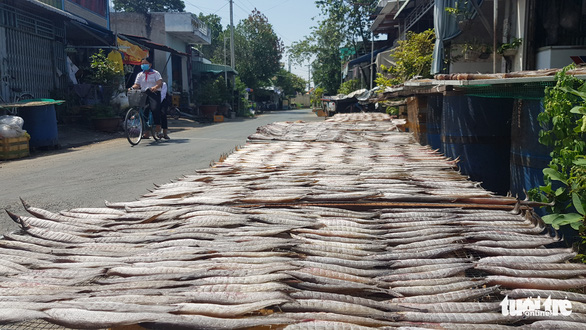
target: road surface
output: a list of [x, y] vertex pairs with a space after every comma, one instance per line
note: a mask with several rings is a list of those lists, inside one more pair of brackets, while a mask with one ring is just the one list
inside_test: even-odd
[[[207, 168], [223, 154], [229, 154], [238, 146], [244, 145], [248, 136], [255, 132], [257, 127], [273, 122], [302, 120], [307, 121], [324, 121], [308, 109], [267, 112], [253, 119], [239, 118], [220, 123], [178, 131], [171, 131], [171, 140], [158, 143], [147, 140], [132, 148], [125, 138], [120, 138], [82, 147], [69, 149], [59, 152], [8, 162], [0, 163], [0, 207], [20, 215], [27, 215], [20, 202], [19, 197], [34, 206], [55, 212], [80, 207], [103, 207], [105, 200], [113, 202], [135, 200], [158, 184], [166, 183], [199, 169]], [[17, 225], [3, 212], [0, 216], [0, 228], [1, 234], [18, 229]]]

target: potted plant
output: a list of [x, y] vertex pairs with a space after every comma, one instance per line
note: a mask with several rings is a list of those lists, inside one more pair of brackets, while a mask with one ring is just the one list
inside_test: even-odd
[[472, 40], [461, 45], [461, 53], [464, 59], [466, 60], [485, 59], [489, 58], [492, 52], [492, 48], [487, 44], [479, 42], [476, 40]]
[[118, 129], [121, 121], [121, 117], [119, 115], [116, 111], [114, 107], [100, 103], [95, 105], [92, 110], [91, 115], [92, 123], [95, 129], [100, 131], [107, 132], [116, 132]]
[[497, 52], [499, 54], [503, 56], [514, 56], [517, 52], [520, 45], [522, 44], [523, 40], [522, 38], [518, 38], [514, 37], [512, 41], [509, 43], [503, 43], [498, 47]]
[[462, 31], [466, 30], [472, 26], [472, 20], [476, 13], [476, 11], [472, 5], [468, 0], [456, 0], [454, 7], [446, 7], [445, 11], [455, 17], [458, 23], [460, 30]]
[[92, 54], [90, 57], [91, 62], [90, 66], [92, 70], [89, 79], [91, 83], [101, 86], [100, 90], [102, 94], [101, 101], [106, 104], [110, 102], [115, 90], [119, 87], [123, 80], [123, 70], [118, 67], [117, 63], [108, 59], [101, 48], [97, 53]]
[[218, 109], [218, 108], [223, 102], [224, 97], [226, 89], [224, 78], [221, 76], [215, 79], [208, 79], [207, 81], [203, 82], [199, 91], [197, 99], [200, 106], [201, 115], [212, 120]]

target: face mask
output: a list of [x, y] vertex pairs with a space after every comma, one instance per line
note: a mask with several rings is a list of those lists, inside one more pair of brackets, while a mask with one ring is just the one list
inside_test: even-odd
[[150, 65], [148, 64], [141, 64], [141, 68], [143, 71], [147, 71], [150, 67]]

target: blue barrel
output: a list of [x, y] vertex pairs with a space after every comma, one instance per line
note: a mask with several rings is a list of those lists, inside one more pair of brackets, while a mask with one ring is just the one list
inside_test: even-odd
[[[58, 135], [56, 114], [54, 104], [48, 104], [48, 105], [20, 107], [18, 114], [23, 118], [24, 122], [23, 129], [25, 129], [30, 136], [29, 146], [32, 148], [45, 147], [54, 147], [58, 146]], [[46, 99], [27, 100], [27, 103], [32, 102], [38, 102], [49, 101]]]
[[443, 97], [440, 93], [435, 95], [431, 95], [428, 97], [427, 110], [427, 142], [433, 149], [437, 149], [443, 153], [442, 145], [441, 140], [441, 120], [443, 105]]
[[539, 132], [541, 128], [537, 118], [538, 114], [544, 111], [543, 100], [517, 100], [514, 108], [511, 127], [511, 141], [510, 168], [511, 176], [510, 189], [513, 194], [524, 198], [524, 194], [523, 190], [528, 191], [533, 188], [543, 185], [543, 169], [546, 168], [551, 159], [550, 154], [552, 148], [545, 146], [538, 142]]
[[446, 156], [460, 159], [459, 166], [461, 172], [469, 176], [471, 180], [481, 182], [483, 188], [504, 195], [509, 191], [510, 182], [509, 163], [511, 132], [510, 127], [513, 104], [513, 99], [486, 98], [453, 94], [443, 96], [443, 108], [441, 124], [441, 136], [443, 149]]

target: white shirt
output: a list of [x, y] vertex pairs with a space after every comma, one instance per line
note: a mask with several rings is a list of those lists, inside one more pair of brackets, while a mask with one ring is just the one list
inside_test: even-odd
[[161, 90], [161, 103], [166, 97], [166, 96], [168, 89], [166, 82], [163, 82], [163, 84]]
[[162, 80], [162, 78], [161, 74], [157, 71], [153, 69], [146, 71], [139, 72], [134, 83], [140, 85], [141, 89], [141, 91], [144, 91], [149, 88], [156, 86], [157, 81]]

